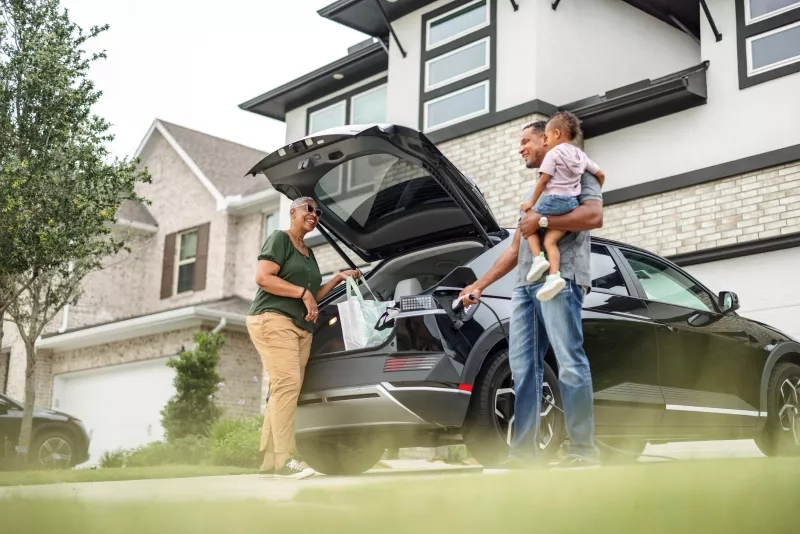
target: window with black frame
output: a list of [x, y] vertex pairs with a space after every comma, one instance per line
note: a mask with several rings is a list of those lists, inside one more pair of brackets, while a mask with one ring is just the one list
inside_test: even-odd
[[741, 89], [800, 72], [800, 0], [736, 0], [738, 61], [739, 63], [739, 81]]
[[420, 129], [426, 133], [443, 129], [486, 114], [493, 111], [494, 57], [495, 0], [458, 0], [422, 16], [421, 94]]

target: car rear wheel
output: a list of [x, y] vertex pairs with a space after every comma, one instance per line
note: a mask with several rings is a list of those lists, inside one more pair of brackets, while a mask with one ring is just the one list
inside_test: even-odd
[[360, 436], [336, 436], [297, 438], [297, 448], [303, 461], [316, 471], [328, 475], [354, 475], [364, 473], [376, 465], [383, 455], [385, 448], [383, 444], [368, 437]]
[[35, 438], [31, 451], [30, 460], [33, 467], [43, 469], [66, 469], [71, 468], [74, 464], [73, 460], [74, 452], [73, 440], [68, 436], [62, 433], [56, 432], [49, 432]]
[[[515, 397], [507, 350], [501, 350], [488, 357], [475, 383], [469, 410], [463, 432], [464, 439], [472, 455], [485, 467], [493, 467], [498, 465], [508, 456], [509, 448], [514, 436], [514, 403]], [[561, 399], [557, 377], [549, 365], [545, 363], [543, 381], [543, 393], [539, 437], [540, 457], [547, 458], [554, 456], [565, 439], [565, 430], [563, 414], [552, 405], [561, 408]]]
[[766, 425], [761, 434], [757, 435], [755, 441], [762, 452], [769, 456], [800, 456], [800, 366], [792, 363], [778, 363], [772, 371], [768, 385], [768, 400], [767, 404], [768, 414]]

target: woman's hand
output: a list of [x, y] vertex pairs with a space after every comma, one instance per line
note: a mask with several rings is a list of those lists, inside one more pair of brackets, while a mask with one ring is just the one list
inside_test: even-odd
[[338, 273], [337, 278], [337, 283], [343, 282], [349, 277], [356, 279], [360, 278], [362, 274], [360, 270], [356, 269], [354, 270], [349, 270]]
[[307, 310], [307, 314], [304, 320], [311, 322], [315, 322], [318, 317], [318, 306], [316, 301], [313, 295], [308, 291], [306, 291], [302, 298], [304, 304]]

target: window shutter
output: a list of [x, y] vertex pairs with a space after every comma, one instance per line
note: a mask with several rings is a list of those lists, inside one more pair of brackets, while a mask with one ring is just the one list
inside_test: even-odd
[[162, 277], [160, 298], [164, 299], [172, 296], [174, 276], [176, 233], [166, 235], [165, 239], [163, 263], [162, 268]]
[[209, 239], [209, 233], [210, 223], [206, 223], [198, 227], [197, 232], [197, 247], [194, 277], [194, 290], [199, 291], [204, 290], [206, 286], [206, 279]]

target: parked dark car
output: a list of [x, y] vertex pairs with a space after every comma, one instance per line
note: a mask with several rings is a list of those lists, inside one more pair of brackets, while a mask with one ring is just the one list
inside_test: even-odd
[[[342, 286], [319, 303], [320, 312], [297, 414], [298, 448], [304, 460], [315, 469], [330, 474], [360, 473], [373, 466], [387, 447], [431, 446], [464, 443], [482, 464], [489, 467], [504, 459], [513, 430], [513, 385], [507, 357], [507, 331], [514, 272], [484, 290], [483, 303], [456, 314], [450, 305], [464, 286], [488, 270], [510, 243], [514, 232], [498, 225], [481, 192], [422, 133], [397, 125], [346, 126], [315, 134], [288, 145], [267, 156], [251, 172], [265, 174], [277, 190], [290, 198], [312, 196], [322, 209], [321, 231], [338, 249], [345, 246], [374, 267], [365, 278], [380, 301], [395, 300], [400, 309], [390, 337], [378, 347], [346, 352], [336, 305], [346, 298]], [[592, 291], [586, 296], [583, 315], [585, 346], [591, 365], [595, 396], [597, 437], [605, 443], [639, 455], [648, 442], [752, 438], [767, 455], [800, 453], [800, 344], [771, 327], [737, 315], [738, 297], [730, 291], [716, 295], [673, 263], [636, 247], [597, 238], [592, 242]], [[562, 414], [544, 402], [541, 447], [545, 454], [553, 454], [566, 438]], [[558, 365], [551, 351], [546, 360], [544, 396], [559, 406]]]
[[[53, 410], [36, 407], [34, 409], [32, 438], [29, 453], [29, 462], [36, 468], [69, 468], [87, 461], [89, 457], [89, 436], [81, 421], [69, 415]], [[19, 435], [23, 411], [22, 404], [0, 393], [0, 467], [4, 466], [5, 461], [13, 456]]]

